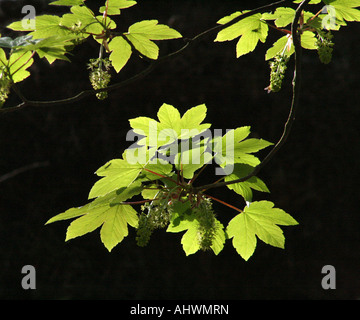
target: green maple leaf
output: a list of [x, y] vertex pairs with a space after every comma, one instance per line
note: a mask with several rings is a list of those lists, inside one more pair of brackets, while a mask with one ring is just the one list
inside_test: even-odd
[[[190, 206], [189, 201], [183, 204], [177, 202], [176, 213], [173, 214], [173, 218], [166, 231], [168, 232], [175, 233], [186, 231], [183, 235], [181, 241], [182, 246], [184, 251], [187, 256], [195, 253], [200, 250], [199, 237], [198, 230], [200, 225], [194, 214], [186, 214], [184, 217], [184, 212], [190, 210]], [[217, 255], [221, 252], [224, 246], [225, 240], [225, 233], [223, 229], [223, 225], [216, 219], [215, 220], [216, 230], [211, 247], [214, 253]]]
[[[103, 17], [101, 16], [96, 17], [94, 13], [86, 6], [72, 6], [70, 10], [72, 12], [63, 15], [60, 22], [61, 26], [66, 27], [71, 30], [73, 28], [78, 27], [79, 29], [88, 33], [99, 34], [105, 29], [101, 23]], [[117, 26], [109, 17], [107, 19], [109, 23], [109, 29], [113, 29]], [[90, 35], [83, 33], [82, 36], [87, 37]]]
[[[136, 1], [126, 0], [108, 0], [108, 9], [107, 14], [110, 15], [120, 15], [121, 11], [120, 9], [125, 9], [133, 6], [136, 5], [137, 2]], [[102, 13], [106, 10], [106, 5], [103, 6], [99, 8], [99, 12]]]
[[143, 164], [137, 161], [133, 161], [125, 152], [123, 156], [124, 159], [114, 159], [108, 162], [96, 171], [96, 175], [104, 177], [95, 183], [89, 193], [89, 199], [105, 195], [115, 190], [118, 190], [125, 187], [129, 187], [135, 180], [140, 181], [147, 181], [160, 179], [161, 177], [169, 174], [172, 169], [172, 165], [156, 158], [157, 163], [147, 163]]
[[154, 60], [158, 59], [159, 51], [159, 47], [151, 40], [164, 40], [180, 38], [183, 36], [179, 32], [167, 26], [162, 24], [158, 24], [158, 20], [145, 20], [143, 21], [137, 22], [130, 26], [127, 33], [123, 34], [132, 44], [138, 52], [147, 57]]
[[206, 116], [207, 109], [205, 104], [200, 105], [187, 110], [181, 118], [180, 111], [171, 105], [164, 103], [160, 108], [157, 114], [159, 121], [146, 117], [139, 117], [128, 120], [135, 133], [145, 137], [138, 142], [138, 144], [159, 147], [171, 143], [180, 139], [188, 139], [196, 135], [200, 134], [211, 126], [210, 124], [203, 124], [201, 123]]
[[274, 13], [268, 14], [270, 13], [266, 13], [262, 15], [262, 18], [266, 20], [274, 20], [275, 25], [279, 28], [285, 27], [286, 26], [293, 22], [295, 15], [295, 10], [291, 8], [280, 7], [276, 9]]
[[72, 35], [68, 35], [70, 36], [60, 37], [56, 36], [43, 39], [34, 39], [35, 43], [28, 42], [14, 48], [15, 50], [20, 51], [36, 51], [40, 58], [44, 57], [48, 60], [50, 64], [57, 59], [68, 61], [71, 61], [64, 55], [67, 53], [66, 46], [73, 44], [70, 42], [76, 38]]
[[[237, 43], [236, 49], [237, 57], [247, 54], [255, 49], [259, 41], [265, 43], [268, 33], [268, 25], [262, 21], [262, 15], [258, 13], [243, 19], [236, 23], [220, 31], [216, 37], [215, 41], [221, 42], [226, 41], [230, 41], [240, 37]], [[237, 12], [227, 17], [222, 18], [217, 22], [220, 24], [224, 24], [243, 14], [248, 11], [244, 11], [242, 12]]]
[[273, 203], [268, 201], [252, 202], [250, 205], [245, 207], [244, 211], [233, 218], [229, 223], [226, 230], [227, 235], [229, 239], [233, 238], [232, 243], [237, 252], [241, 255], [243, 259], [248, 260], [252, 255], [256, 247], [257, 237], [267, 244], [280, 248], [284, 248], [285, 238], [281, 229], [278, 225], [289, 226], [298, 224], [298, 222], [283, 210], [274, 207]]
[[341, 21], [347, 20], [345, 21], [360, 21], [360, 10], [359, 10], [355, 8], [360, 7], [360, 1], [358, 0], [323, 0], [324, 4], [332, 6], [335, 10], [336, 18], [337, 19]]
[[246, 139], [250, 133], [250, 126], [243, 126], [245, 127], [240, 127], [234, 130], [229, 130], [224, 136], [220, 138], [214, 139], [214, 144], [215, 160], [221, 167], [225, 167], [225, 165], [231, 165], [235, 163], [240, 163], [247, 164], [253, 166], [260, 164], [260, 160], [252, 154], [273, 144], [263, 139], [255, 139], [257, 138]]
[[83, 4], [85, 0], [59, 0], [49, 3], [51, 5], [68, 6], [72, 6], [79, 5]]
[[61, 18], [57, 16], [53, 15], [41, 15], [35, 17], [34, 25], [36, 27], [33, 29], [23, 28], [23, 20], [14, 22], [7, 26], [7, 28], [17, 31], [31, 31], [30, 34], [33, 38], [37, 39], [58, 36], [62, 37], [70, 34], [69, 30], [62, 28], [60, 24]]
[[1, 64], [3, 64], [7, 66], [9, 73], [10, 78], [11, 78], [14, 83], [20, 82], [26, 78], [30, 75], [30, 73], [27, 69], [33, 64], [32, 52], [15, 52], [10, 55], [9, 60], [6, 60], [6, 56], [4, 54], [4, 56], [1, 60]]
[[129, 60], [131, 56], [132, 52], [132, 49], [129, 43], [123, 38], [119, 36], [111, 40], [109, 44], [109, 48], [111, 52], [110, 56], [109, 57], [116, 72], [120, 72], [120, 71], [126, 64]]
[[[267, 61], [275, 57], [276, 55], [281, 54], [289, 57], [295, 52], [291, 35], [285, 35], [274, 42], [273, 46], [266, 51], [265, 58]], [[317, 39], [315, 33], [310, 31], [304, 31], [301, 35], [301, 46], [306, 49], [313, 50], [317, 50], [316, 41]]]
[[[295, 15], [296, 11], [295, 10], [291, 8], [280, 7], [276, 9], [274, 13], [265, 13], [262, 15], [262, 19], [267, 20], [274, 20], [275, 25], [279, 28], [282, 28], [287, 26], [293, 22]], [[311, 19], [312, 20], [314, 19], [314, 15], [312, 12], [304, 11], [303, 12], [303, 18], [305, 22]]]
[[128, 235], [128, 225], [136, 228], [138, 224], [138, 217], [136, 212], [130, 205], [122, 204], [123, 201], [135, 195], [140, 193], [142, 189], [139, 182], [130, 187], [117, 192], [113, 192], [103, 197], [99, 197], [90, 203], [82, 207], [76, 208], [72, 208], [52, 218], [45, 223], [47, 224], [62, 220], [66, 220], [76, 218], [68, 227], [65, 241], [82, 236], [95, 230], [101, 226], [100, 237], [105, 247], [110, 251]]

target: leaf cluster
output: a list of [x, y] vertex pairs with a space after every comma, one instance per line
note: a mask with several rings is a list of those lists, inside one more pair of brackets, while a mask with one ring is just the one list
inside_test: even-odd
[[[272, 246], [283, 248], [285, 240], [281, 226], [297, 225], [295, 219], [269, 201], [253, 201], [253, 192], [270, 192], [265, 183], [257, 175], [257, 168], [263, 164], [255, 154], [273, 144], [265, 140], [251, 137], [250, 125], [229, 130], [224, 134], [218, 130], [210, 131], [211, 124], [203, 123], [207, 112], [205, 104], [191, 108], [181, 115], [178, 109], [165, 103], [158, 109], [157, 120], [144, 116], [128, 120], [131, 128], [127, 136], [127, 141], [136, 141], [123, 153], [121, 158], [111, 160], [95, 172], [101, 178], [94, 184], [89, 193], [90, 202], [83, 206], [67, 210], [50, 219], [47, 223], [63, 220], [74, 219], [67, 228], [66, 241], [100, 229], [100, 239], [109, 252], [129, 234], [129, 226], [135, 228], [137, 242], [141, 247], [148, 243], [153, 232], [157, 229], [164, 229], [170, 233], [183, 232], [181, 243], [187, 256], [201, 250], [212, 250], [217, 256], [222, 250], [226, 241], [232, 238], [232, 244], [241, 257], [247, 260], [253, 255], [258, 239]], [[85, 0], [57, 0], [50, 5], [69, 7], [69, 12], [61, 16], [43, 15], [35, 17], [34, 23], [26, 24], [17, 20], [8, 26], [12, 30], [29, 33], [16, 38], [0, 37], [0, 108], [5, 101], [13, 85], [27, 78], [35, 56], [47, 59], [50, 64], [57, 60], [69, 61], [68, 54], [74, 47], [90, 39], [99, 44], [99, 56], [88, 63], [90, 82], [99, 100], [106, 98], [112, 69], [118, 74], [134, 55], [150, 63], [149, 71], [160, 60], [157, 41], [183, 38], [180, 33], [154, 19], [135, 22], [125, 30], [118, 30], [116, 20], [124, 10], [138, 4], [132, 0], [104, 0], [96, 13], [87, 6]], [[267, 41], [269, 33], [273, 30], [281, 35], [266, 51], [265, 60], [270, 64], [270, 84], [266, 89], [270, 92], [278, 92], [281, 88], [288, 62], [298, 46], [308, 50], [317, 50], [321, 62], [330, 63], [333, 49], [333, 33], [352, 21], [360, 21], [360, 0], [316, 0], [306, 1], [294, 0], [293, 4], [309, 4], [309, 11], [296, 9], [290, 5], [286, 7], [274, 3], [271, 10], [238, 11], [219, 20], [218, 25], [191, 39], [183, 39], [186, 43], [180, 50], [165, 57], [169, 58], [183, 51], [190, 43], [216, 31], [215, 42], [236, 41], [236, 58], [254, 51], [259, 44]], [[244, 206], [240, 209], [238, 204], [230, 204], [209, 194], [209, 188], [224, 186], [243, 200]], [[218, 216], [213, 207], [214, 200], [237, 213], [227, 225]], [[220, 178], [209, 185], [196, 185], [204, 173], [212, 167]], [[296, 97], [296, 83], [294, 78], [293, 102]], [[282, 137], [272, 150], [276, 150], [283, 141]], [[294, 103], [288, 119], [293, 119]], [[18, 94], [25, 104], [29, 102]], [[284, 136], [288, 134], [286, 122]]]
[[[249, 211], [248, 207], [252, 208], [258, 213], [260, 223], [278, 209], [271, 209], [268, 202], [252, 202], [253, 191], [270, 192], [262, 180], [254, 176], [246, 181], [229, 184], [228, 188], [242, 197], [247, 207], [243, 210], [205, 193], [206, 190], [196, 191], [194, 184], [206, 167], [212, 165], [224, 174], [220, 180], [231, 181], [247, 175], [261, 161], [253, 154], [273, 144], [265, 140], [256, 138], [249, 138], [250, 126], [240, 127], [234, 130], [228, 130], [224, 135], [212, 136], [210, 130], [211, 124], [203, 123], [207, 110], [204, 104], [189, 109], [182, 116], [175, 107], [164, 103], [159, 109], [157, 116], [158, 120], [146, 117], [138, 117], [130, 120], [132, 139], [138, 138], [136, 142], [126, 149], [121, 159], [112, 159], [95, 172], [100, 178], [90, 190], [89, 197], [93, 201], [82, 207], [70, 209], [50, 219], [47, 223], [76, 218], [68, 227], [66, 240], [81, 236], [101, 227], [100, 236], [106, 248], [110, 251], [128, 235], [128, 224], [137, 230], [137, 242], [141, 247], [147, 244], [153, 231], [157, 229], [164, 229], [168, 232], [175, 233], [186, 231], [182, 236], [181, 243], [186, 254], [192, 254], [200, 250], [211, 250], [216, 254], [220, 253], [227, 238], [235, 237], [233, 244], [244, 259], [249, 259], [249, 245], [242, 237], [248, 234], [234, 234], [234, 228], [246, 228], [247, 221], [235, 217], [228, 227], [230, 234], [217, 218], [213, 208], [213, 201], [217, 201], [238, 212], [240, 216], [247, 215]], [[260, 235], [260, 239], [273, 246], [284, 247], [278, 228], [266, 229], [270, 236], [277, 238], [278, 242], [269, 241]], [[296, 224], [295, 220], [288, 218], [288, 225]], [[265, 207], [265, 212], [255, 208]], [[254, 229], [248, 229], [249, 235]], [[254, 251], [256, 244], [252, 241]], [[277, 225], [278, 220], [272, 222]], [[243, 254], [244, 249], [248, 254]]]

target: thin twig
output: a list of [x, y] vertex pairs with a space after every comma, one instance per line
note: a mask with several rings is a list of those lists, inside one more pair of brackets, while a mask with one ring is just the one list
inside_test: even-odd
[[289, 116], [285, 124], [283, 133], [281, 137], [277, 143], [269, 153], [259, 165], [255, 167], [253, 171], [249, 174], [244, 177], [237, 179], [229, 181], [209, 184], [193, 188], [193, 192], [198, 192], [209, 189], [213, 188], [226, 186], [232, 184], [243, 182], [258, 174], [261, 169], [270, 161], [279, 150], [286, 141], [290, 133], [293, 124], [295, 120], [295, 116], [298, 105], [300, 93], [301, 79], [301, 70], [302, 50], [301, 45], [300, 34], [298, 34], [298, 23], [304, 6], [308, 4], [310, 0], [305, 0], [300, 3], [297, 9], [292, 25], [291, 29], [295, 53], [295, 64], [293, 82], [293, 90], [292, 99]]
[[36, 162], [29, 165], [24, 166], [14, 170], [8, 173], [1, 176], [0, 177], [0, 183], [1, 183], [20, 174], [31, 170], [37, 168], [44, 167], [49, 165], [49, 162], [45, 161], [47, 162]]

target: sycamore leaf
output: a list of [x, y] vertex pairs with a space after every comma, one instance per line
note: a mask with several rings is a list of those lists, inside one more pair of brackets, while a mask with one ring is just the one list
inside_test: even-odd
[[89, 199], [105, 195], [115, 190], [118, 190], [125, 187], [129, 187], [137, 178], [139, 181], [154, 180], [158, 179], [162, 176], [170, 173], [172, 169], [172, 165], [168, 163], [167, 164], [161, 163], [159, 159], [157, 164], [142, 164], [138, 162], [130, 162], [126, 159], [115, 159], [108, 162], [96, 171], [96, 175], [104, 177], [95, 183], [89, 193]]
[[25, 70], [30, 67], [33, 63], [32, 53], [30, 52], [15, 52], [10, 56], [9, 61], [10, 75], [14, 83], [20, 82], [26, 78], [30, 75], [30, 71]]
[[304, 31], [302, 35], [301, 36], [301, 46], [306, 49], [313, 50], [317, 49], [316, 43], [317, 39], [314, 32], [308, 31]]
[[32, 36], [28, 34], [29, 35], [20, 36], [14, 39], [13, 39], [9, 37], [1, 37], [0, 40], [0, 47], [8, 48], [13, 49], [17, 49], [25, 47], [27, 47], [30, 45], [35, 45], [39, 42], [43, 40], [39, 39], [32, 39]]
[[[107, 15], [118, 15], [121, 13], [120, 9], [125, 9], [133, 6], [136, 5], [137, 2], [136, 1], [126, 0], [108, 0], [108, 8]], [[106, 6], [102, 6], [99, 8], [99, 12], [102, 13], [106, 10]]]
[[100, 197], [82, 207], [76, 208], [72, 208], [48, 220], [46, 224], [52, 223], [58, 221], [76, 218], [68, 227], [66, 237], [66, 241], [89, 233], [102, 226], [100, 232], [101, 240], [106, 248], [110, 251], [128, 235], [128, 224], [136, 229], [138, 222], [138, 217], [136, 211], [129, 205], [123, 204], [122, 202], [140, 193], [142, 189], [140, 182], [136, 182], [127, 188], [110, 193], [104, 197]]
[[291, 56], [294, 52], [293, 43], [291, 35], [285, 35], [274, 42], [273, 46], [267, 50], [265, 57], [266, 60], [269, 60], [273, 58], [277, 55], [283, 53], [284, 55]]
[[[85, 31], [88, 33], [81, 33], [81, 36], [85, 38], [89, 36], [89, 33], [96, 34], [101, 34], [104, 29], [103, 25], [99, 22], [104, 18], [101, 16], [96, 16], [88, 7], [84, 6], [72, 6], [70, 10], [72, 12], [63, 15], [60, 22], [61, 26], [67, 27], [63, 29], [72, 30]], [[107, 28], [114, 29], [116, 26], [115, 22], [108, 17], [107, 18]]]
[[51, 2], [50, 5], [69, 6], [80, 5], [82, 5], [83, 4], [85, 0], [56, 0], [58, 1]]
[[110, 51], [112, 51], [109, 57], [116, 72], [120, 72], [120, 71], [126, 64], [130, 58], [132, 53], [132, 51], [131, 47], [127, 41], [123, 38], [118, 36], [111, 40], [110, 44], [109, 42], [109, 47]]
[[257, 139], [253, 138], [249, 139], [246, 139], [250, 133], [250, 129], [249, 125], [244, 127], [240, 127], [234, 130], [228, 130], [226, 134], [221, 138], [214, 139], [214, 144], [215, 159], [218, 164], [222, 167], [226, 165], [231, 165], [235, 163], [241, 163], [250, 165], [255, 166], [259, 164], [260, 160], [252, 154], [273, 144], [272, 143], [262, 139]]
[[282, 229], [277, 225], [282, 225], [286, 226], [299, 224], [298, 222], [283, 210], [274, 207], [273, 203], [268, 201], [252, 202], [250, 205], [245, 207], [244, 211], [233, 218], [228, 225], [226, 231], [228, 238], [233, 238], [232, 242], [234, 247], [244, 260], [248, 260], [252, 255], [256, 247], [257, 237], [264, 242], [275, 247], [284, 248], [285, 237], [284, 237]]
[[26, 28], [24, 29], [22, 21], [18, 21], [14, 22], [7, 26], [7, 28], [17, 31], [33, 31], [29, 34], [37, 39], [50, 37], [57, 36], [64, 36], [69, 35], [70, 31], [64, 28], [60, 25], [61, 18], [57, 16], [53, 15], [41, 15], [35, 17], [35, 24], [34, 22], [35, 29], [30, 29]]
[[8, 62], [5, 51], [1, 48], [0, 49], [0, 66], [7, 66]]
[[[355, 8], [360, 7], [360, 1], [358, 0], [323, 0], [323, 2], [327, 5], [331, 6], [334, 9], [330, 10], [332, 11], [336, 14], [336, 18], [342, 21], [346, 20], [347, 21], [360, 21], [360, 10], [359, 10]], [[331, 16], [331, 12], [329, 12], [330, 14]]]
[[159, 54], [159, 47], [151, 40], [163, 40], [181, 38], [181, 34], [175, 30], [165, 25], [159, 24], [157, 20], [146, 20], [135, 23], [129, 27], [128, 32], [124, 36], [132, 43], [136, 50], [140, 52], [143, 55], [151, 59], [156, 60]]
[[57, 215], [48, 220], [45, 224], [49, 224], [54, 222], [71, 219], [81, 216], [87, 213], [93, 209], [97, 207], [105, 205], [105, 203], [112, 204], [119, 204], [126, 200], [130, 199], [134, 196], [141, 193], [142, 189], [141, 182], [137, 181], [126, 188], [122, 188], [116, 191], [111, 192], [105, 196], [96, 198], [91, 202], [83, 206], [69, 209], [64, 212]]
[[[252, 201], [252, 195], [253, 197], [252, 189], [262, 192], [270, 192], [268, 188], [264, 182], [258, 177], [255, 176], [243, 182], [236, 183], [227, 185], [228, 188], [234, 191], [239, 194], [243, 197], [245, 201]], [[233, 172], [225, 177], [225, 182], [236, 180], [244, 177], [251, 173], [255, 169], [248, 165], [236, 163], [233, 168]]]
[[[187, 256], [195, 253], [200, 250], [199, 237], [199, 223], [197, 219], [196, 221], [195, 215], [186, 215], [186, 218], [181, 219], [178, 213], [176, 213], [169, 225], [166, 231], [168, 232], [175, 233], [186, 231], [183, 235], [181, 241], [182, 246], [184, 251]], [[223, 225], [215, 218], [216, 229], [211, 247], [216, 256], [222, 251], [225, 241], [225, 234]], [[188, 202], [179, 209], [185, 211], [190, 207], [189, 202]]]
[[280, 28], [284, 27], [292, 23], [295, 16], [295, 10], [291, 8], [280, 7], [275, 10], [275, 12], [271, 14], [267, 13], [263, 14], [263, 19], [268, 20], [275, 20], [274, 22], [277, 27]]
[[71, 61], [64, 55], [67, 53], [66, 46], [72, 43], [70, 42], [75, 39], [73, 35], [68, 35], [70, 36], [60, 37], [56, 36], [43, 39], [36, 39], [36, 43], [32, 44], [33, 43], [24, 44], [21, 46], [14, 48], [18, 51], [36, 51], [40, 58], [46, 57], [50, 64], [55, 60], [59, 59], [67, 61]]
[[145, 36], [140, 34], [134, 34], [136, 35], [131, 34], [127, 34], [126, 36], [128, 40], [132, 43], [135, 49], [143, 55], [153, 60], [157, 60], [159, 53], [159, 48], [155, 43]]
[[[243, 19], [236, 23], [220, 31], [217, 36], [215, 40], [220, 42], [233, 40], [240, 37], [236, 47], [237, 57], [247, 54], [255, 49], [259, 41], [265, 43], [268, 33], [268, 25], [262, 21], [262, 14], [258, 13]], [[242, 14], [248, 11], [245, 11], [241, 13], [237, 12], [233, 14], [218, 21], [219, 24], [224, 24], [232, 20], [241, 14]]]
[[204, 104], [191, 108], [181, 117], [179, 111], [174, 107], [168, 104], [164, 103], [160, 108], [157, 114], [159, 121], [146, 117], [139, 117], [129, 120], [131, 126], [136, 134], [143, 136], [145, 137], [138, 142], [139, 145], [157, 146], [158, 147], [171, 143], [179, 139], [188, 139], [200, 134], [210, 127], [210, 124], [201, 124], [206, 115], [207, 108]]
[[110, 251], [128, 235], [128, 230], [127, 226], [128, 224], [133, 227], [137, 228], [138, 219], [136, 211], [129, 205], [109, 205], [108, 201], [104, 201], [102, 204], [93, 208], [88, 212], [72, 222], [68, 227], [65, 241], [87, 234], [102, 226], [100, 232], [101, 240], [106, 248]]
[[[274, 42], [273, 46], [267, 50], [265, 56], [265, 60], [269, 60], [275, 57], [276, 55], [281, 54], [285, 55], [289, 57], [295, 52], [291, 35], [285, 35]], [[304, 31], [301, 35], [301, 46], [306, 49], [313, 50], [317, 49], [316, 44], [316, 37], [314, 32], [308, 31]]]

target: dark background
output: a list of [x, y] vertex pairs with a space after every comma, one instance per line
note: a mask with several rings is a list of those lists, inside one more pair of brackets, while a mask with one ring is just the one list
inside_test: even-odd
[[[336, 33], [333, 62], [326, 66], [319, 63], [316, 52], [304, 51], [303, 66], [304, 78], [299, 110], [290, 138], [284, 147], [259, 175], [271, 189], [271, 195], [256, 193], [255, 200], [268, 199], [295, 217], [301, 225], [294, 227], [283, 227], [287, 243], [284, 251], [259, 242], [253, 256], [246, 263], [236, 252], [229, 240], [218, 257], [207, 251], [186, 257], [180, 244], [181, 234], [167, 234], [163, 231], [156, 232], [146, 248], [136, 247], [133, 228], [127, 238], [109, 254], [102, 244], [98, 231], [64, 243], [67, 221], [43, 226], [49, 218], [71, 207], [86, 204], [89, 190], [96, 180], [95, 170], [109, 160], [118, 157], [128, 145], [125, 136], [129, 128], [128, 119], [138, 116], [156, 117], [156, 112], [163, 102], [174, 105], [182, 112], [201, 103], [206, 103], [212, 128], [234, 128], [250, 124], [255, 135], [274, 142], [280, 137], [288, 114], [291, 96], [292, 60], [282, 92], [268, 95], [264, 89], [269, 83], [269, 68], [263, 57], [267, 49], [279, 34], [272, 32], [266, 44], [260, 44], [255, 53], [236, 59], [235, 54], [236, 41], [215, 44], [212, 37], [198, 44], [178, 58], [161, 66], [143, 80], [111, 94], [103, 103], [91, 97], [69, 105], [46, 108], [30, 108], [0, 116], [0, 177], [20, 167], [39, 162], [48, 162], [47, 166], [30, 170], [0, 183], [0, 298], [5, 299], [360, 299], [359, 206], [359, 134], [360, 26], [354, 23]], [[191, 37], [213, 26], [218, 19], [235, 11], [257, 7], [267, 1], [170, 1], [139, 0], [137, 6], [124, 11], [118, 24], [123, 30], [136, 21], [155, 18], [174, 27], [187, 37]], [[86, 61], [99, 55], [97, 45], [90, 41], [74, 50], [71, 63], [58, 61], [53, 64], [37, 60], [31, 68], [32, 76], [19, 85], [27, 99], [45, 100], [69, 97], [89, 87]], [[42, 1], [0, 1], [2, 35], [15, 36], [3, 27], [20, 17], [23, 4], [34, 4], [39, 15], [50, 10]], [[21, 268], [28, 264], [36, 266], [36, 290], [21, 289]], [[322, 267], [329, 264], [336, 268], [336, 290], [325, 290], [321, 288]], [[146, 67], [146, 63], [135, 58], [113, 81], [125, 79]], [[212, 190], [215, 196], [235, 204], [240, 198], [229, 190]], [[225, 224], [235, 215], [229, 208], [214, 204], [219, 218]], [[182, 43], [176, 40], [160, 44], [162, 55], [178, 48]], [[16, 105], [19, 101], [12, 95], [6, 106]], [[60, 14], [60, 9], [55, 7], [50, 12]]]

